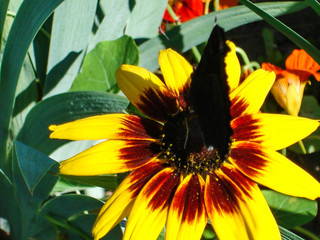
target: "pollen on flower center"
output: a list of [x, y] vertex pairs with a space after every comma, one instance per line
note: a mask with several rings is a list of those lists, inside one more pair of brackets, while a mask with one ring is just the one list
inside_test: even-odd
[[163, 133], [161, 137], [162, 143], [163, 157], [168, 160], [168, 163], [185, 173], [196, 173], [205, 174], [208, 172], [220, 167], [224, 159], [221, 159], [216, 148], [212, 148], [208, 149], [205, 144], [203, 135], [199, 125], [197, 116], [193, 113], [188, 111], [178, 112], [178, 115], [171, 116], [164, 126]]

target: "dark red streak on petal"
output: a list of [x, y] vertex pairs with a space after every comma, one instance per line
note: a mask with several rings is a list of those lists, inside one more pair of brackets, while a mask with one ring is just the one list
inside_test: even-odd
[[180, 175], [176, 172], [172, 172], [162, 171], [153, 178], [151, 179], [149, 183], [150, 183], [149, 187], [146, 191], [146, 196], [147, 198], [151, 198], [148, 207], [149, 207], [153, 210], [159, 208], [161, 208], [166, 205], [169, 205], [172, 198], [173, 193], [176, 188], [178, 184], [180, 179]]
[[172, 203], [171, 207], [172, 207], [178, 210], [178, 214], [183, 216], [182, 217], [183, 221], [186, 221], [190, 223], [194, 222], [195, 218], [199, 215], [205, 214], [204, 213], [205, 209], [204, 205], [203, 192], [204, 189], [201, 186], [199, 182], [198, 176], [194, 175], [193, 175], [188, 183], [180, 189], [180, 191], [175, 193], [174, 200]]
[[153, 138], [158, 139], [161, 134], [162, 126], [162, 125], [152, 120], [145, 118], [132, 115], [127, 115], [125, 119], [122, 120], [122, 124], [127, 127], [120, 130], [123, 130], [118, 134], [121, 136], [125, 139], [135, 138], [138, 139]]
[[157, 144], [153, 142], [147, 141], [137, 141], [133, 140], [131, 141], [127, 141], [125, 146], [120, 150], [120, 153], [119, 158], [123, 159], [127, 166], [134, 168], [139, 167], [145, 164], [151, 159], [157, 156], [161, 153], [160, 145]]
[[128, 190], [132, 192], [133, 198], [137, 196], [144, 185], [155, 175], [164, 168], [160, 162], [152, 162], [147, 164], [142, 167], [137, 169], [132, 172], [131, 172], [130, 176], [132, 179], [132, 183]]
[[[221, 169], [225, 175], [231, 179], [241, 191], [244, 194], [248, 197], [251, 197], [250, 192], [250, 190], [255, 183], [256, 182], [254, 182], [244, 175], [238, 170], [236, 169], [232, 169], [224, 167], [221, 168]], [[241, 198], [242, 197], [238, 195], [238, 197], [239, 197]]]
[[236, 148], [232, 148], [230, 155], [230, 156], [235, 162], [239, 168], [249, 176], [256, 176], [259, 174], [259, 170], [263, 169], [266, 165], [266, 161], [264, 159], [267, 157], [265, 153], [262, 149], [258, 144], [252, 143], [246, 142], [248, 143], [242, 143]]
[[205, 202], [206, 208], [209, 213], [216, 211], [220, 214], [225, 213], [232, 213], [236, 212], [239, 208], [239, 204], [237, 198], [234, 196], [240, 196], [241, 194], [238, 188], [234, 187], [236, 186], [228, 180], [219, 178], [216, 174], [212, 173], [211, 172], [208, 183], [206, 181], [205, 198]]
[[232, 119], [242, 115], [245, 110], [246, 108], [247, 110], [248, 104], [246, 103], [242, 100], [236, 97], [231, 101], [230, 115], [231, 114]]
[[254, 140], [262, 135], [258, 135], [259, 124], [259, 120], [257, 119], [253, 119], [251, 115], [245, 115], [236, 118], [232, 121], [231, 126], [233, 128], [234, 134], [233, 133], [232, 138], [236, 141], [247, 141]]
[[165, 122], [167, 119], [168, 115], [175, 113], [178, 109], [178, 104], [177, 100], [168, 90], [165, 92], [158, 91], [156, 92], [152, 89], [148, 89], [144, 92], [145, 93], [141, 95], [140, 100], [143, 104], [137, 104], [139, 108], [140, 109], [146, 114], [150, 117], [159, 121]]

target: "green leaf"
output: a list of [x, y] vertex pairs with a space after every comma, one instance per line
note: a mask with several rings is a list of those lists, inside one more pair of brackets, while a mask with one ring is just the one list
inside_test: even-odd
[[319, 50], [307, 40], [305, 39], [283, 23], [272, 16], [255, 4], [248, 0], [239, 0], [239, 2], [246, 6], [264, 19], [264, 20], [270, 24], [287, 37], [294, 43], [299, 47], [303, 49], [315, 60], [320, 64], [320, 50]]
[[[3, 171], [0, 168], [0, 184], [1, 188], [0, 197], [0, 216], [8, 220], [10, 224], [10, 228], [13, 229], [18, 229], [21, 225], [20, 212], [18, 202], [15, 196], [15, 195], [12, 183]], [[12, 239], [16, 235], [11, 234]]]
[[279, 226], [280, 231], [282, 240], [304, 240], [304, 239], [295, 234], [283, 227]]
[[302, 225], [310, 221], [316, 216], [317, 212], [317, 202], [311, 200], [289, 196], [270, 190], [263, 190], [264, 197], [265, 197], [273, 213], [273, 214], [276, 219], [278, 224], [282, 226], [287, 228], [291, 228]]
[[44, 204], [40, 211], [38, 219], [35, 225], [35, 231], [33, 235], [36, 239], [49, 239], [44, 237], [48, 230], [52, 231], [53, 229], [52, 221], [50, 222], [48, 221], [47, 216], [51, 219], [56, 223], [67, 224], [71, 220], [83, 215], [85, 211], [92, 211], [97, 212], [102, 206], [102, 202], [91, 197], [83, 195], [75, 194], [70, 194], [66, 195], [62, 195], [51, 199]]
[[314, 11], [319, 15], [320, 15], [320, 3], [316, 0], [306, 0], [306, 1], [309, 5], [309, 6], [313, 8]]
[[12, 115], [15, 95], [18, 80], [21, 69], [29, 47], [33, 39], [43, 23], [49, 17], [52, 12], [63, 0], [50, 0], [44, 1], [24, 0], [15, 18], [9, 34], [3, 56], [1, 68], [0, 95], [0, 116], [1, 114], [0, 123], [0, 163], [4, 166], [6, 162], [4, 158], [7, 156], [9, 128]]
[[3, 0], [1, 1], [0, 2], [0, 51], [1, 49], [2, 42], [2, 38], [4, 27], [5, 21], [7, 14], [8, 7], [9, 5], [9, 1], [11, 0]]
[[[159, 50], [170, 47], [184, 53], [193, 47], [207, 41], [210, 33], [215, 22], [215, 17], [218, 16], [218, 21], [217, 23], [227, 31], [242, 25], [260, 20], [262, 19], [244, 6], [237, 6], [239, 7], [234, 7], [220, 11], [211, 13], [188, 21], [166, 32], [166, 34], [169, 39], [168, 41], [165, 36], [160, 35], [145, 42], [139, 46], [140, 54], [140, 66], [152, 71], [156, 70], [158, 67], [158, 54]], [[284, 2], [266, 3], [256, 4], [267, 12], [274, 16], [279, 16], [301, 10], [307, 6], [304, 2], [291, 2]]]
[[[92, 226], [97, 216], [95, 215], [89, 214], [85, 214], [87, 215], [82, 215], [71, 221], [70, 220], [70, 224], [71, 224], [79, 229], [83, 230], [84, 232], [90, 236], [91, 234]], [[121, 240], [123, 236], [122, 230], [121, 229], [119, 225], [118, 225], [110, 231], [106, 236], [101, 239], [102, 240]]]
[[[39, 209], [43, 202], [48, 199], [51, 190], [55, 184], [58, 178], [47, 172], [52, 171], [58, 171], [58, 164], [54, 162], [52, 166], [49, 171], [43, 170], [46, 174], [40, 178], [36, 185], [31, 195], [25, 179], [26, 179], [26, 176], [28, 180], [32, 179], [31, 174], [23, 173], [19, 164], [25, 161], [34, 161], [39, 162], [34, 157], [39, 157], [44, 161], [44, 156], [39, 153], [35, 150], [22, 144], [15, 142], [13, 150], [12, 158], [13, 156], [12, 165], [13, 178], [12, 180], [13, 186], [13, 190], [15, 194], [18, 204], [18, 209], [11, 209], [14, 213], [15, 211], [18, 219], [10, 219], [13, 221], [10, 223], [17, 221], [21, 224], [17, 225], [10, 229], [13, 235], [14, 235], [13, 239], [29, 239], [32, 235], [35, 230], [35, 224], [39, 216]], [[35, 169], [27, 169], [29, 172]], [[39, 174], [39, 170], [37, 175], [42, 175], [44, 174]], [[46, 161], [52, 161], [51, 159]]]
[[72, 84], [72, 82], [78, 73], [84, 56], [86, 47], [87, 47], [93, 24], [97, 5], [97, 0], [93, 0], [89, 1], [85, 0], [69, 0], [62, 3], [56, 10], [54, 14], [50, 45], [50, 49], [48, 61], [47, 76], [46, 82], [44, 88], [45, 97], [47, 97], [68, 91]]
[[49, 154], [67, 141], [49, 139], [49, 133], [48, 126], [52, 124], [59, 124], [75, 120], [80, 118], [107, 113], [124, 112], [129, 102], [125, 97], [113, 94], [92, 92], [71, 92], [54, 96], [42, 101], [31, 110], [27, 117], [24, 125], [17, 138], [20, 141], [46, 154]]
[[55, 164], [57, 163], [40, 152], [34, 150], [28, 146], [16, 140], [15, 144], [16, 154], [19, 166], [23, 177], [29, 190], [31, 194], [37, 185], [40, 181]]
[[158, 29], [161, 24], [165, 8], [167, 4], [167, 0], [135, 0], [133, 8], [130, 16], [128, 22], [125, 32], [125, 34], [131, 36], [135, 39], [148, 39], [157, 35], [159, 30]]
[[75, 79], [70, 90], [71, 91], [79, 91], [83, 90], [96, 91], [108, 91], [116, 85], [115, 73], [121, 64], [125, 64], [138, 65], [139, 61], [139, 53], [136, 45], [133, 39], [127, 36], [124, 36], [116, 40], [100, 42], [96, 47], [85, 56], [81, 72], [78, 75]]
[[124, 31], [127, 24], [130, 13], [133, 7], [132, 1], [124, 0], [100, 0], [98, 6], [97, 12], [101, 13], [102, 16], [97, 19], [103, 18], [102, 19], [101, 23], [97, 26], [98, 28], [95, 34], [92, 38], [89, 43], [88, 50], [91, 51], [96, 45], [98, 43], [102, 41], [108, 41], [117, 39], [123, 36]]
[[117, 188], [118, 184], [117, 175], [113, 175], [95, 176], [77, 176], [65, 175], [59, 174], [60, 177], [74, 181], [80, 182], [80, 183], [88, 185], [101, 187], [110, 190], [114, 190]]

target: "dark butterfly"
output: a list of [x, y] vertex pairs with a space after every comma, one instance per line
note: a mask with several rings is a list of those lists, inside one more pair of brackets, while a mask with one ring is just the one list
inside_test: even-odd
[[218, 150], [219, 155], [222, 160], [229, 150], [230, 138], [233, 132], [233, 131], [230, 125], [231, 117], [230, 112], [229, 87], [227, 81], [225, 58], [227, 54], [230, 50], [226, 42], [225, 34], [223, 29], [216, 24], [213, 29], [203, 53], [200, 63], [192, 75], [192, 80], [189, 95], [189, 102], [197, 117], [203, 137], [205, 145], [208, 149], [214, 148]]

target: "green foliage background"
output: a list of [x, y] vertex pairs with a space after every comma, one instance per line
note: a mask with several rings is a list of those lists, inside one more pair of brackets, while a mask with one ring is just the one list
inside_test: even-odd
[[[214, 24], [214, 19], [218, 15], [218, 24], [228, 31], [263, 18], [292, 40], [298, 47], [303, 48], [320, 63], [319, 50], [293, 31], [273, 18], [311, 7], [319, 14], [320, 10], [318, 1], [296, 1], [268, 2], [255, 5], [248, 1], [241, 0], [242, 6], [214, 12], [179, 25], [166, 32], [166, 36], [157, 33], [167, 4], [167, 0], [23, 0], [0, 0], [0, 7], [0, 154], [0, 207], [1, 227], [10, 232], [10, 239], [81, 239], [91, 239], [91, 228], [97, 213], [103, 204], [101, 200], [86, 195], [85, 190], [92, 186], [100, 186], [112, 192], [124, 176], [111, 175], [92, 177], [71, 177], [59, 175], [57, 162], [92, 145], [92, 142], [70, 142], [49, 139], [48, 125], [61, 123], [93, 115], [117, 112], [126, 112], [129, 103], [116, 85], [114, 74], [117, 68], [124, 63], [139, 65], [154, 72], [158, 67], [158, 50], [170, 47], [184, 53], [206, 41]], [[279, 224], [286, 229], [280, 228], [284, 239], [301, 239], [287, 229], [297, 228], [312, 220], [317, 215], [317, 203], [313, 201], [284, 196], [266, 189], [264, 193]], [[303, 102], [302, 111], [314, 118], [319, 118], [319, 105], [312, 95], [304, 101], [311, 101], [313, 105]], [[307, 146], [319, 150], [319, 136], [317, 132], [307, 140]], [[118, 226], [103, 239], [121, 239], [122, 235], [121, 227]], [[214, 235], [208, 226], [203, 239], [213, 239]], [[297, 151], [293, 145], [292, 150], [294, 155]]]

